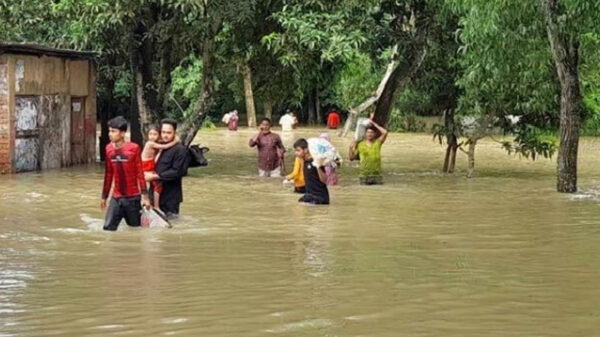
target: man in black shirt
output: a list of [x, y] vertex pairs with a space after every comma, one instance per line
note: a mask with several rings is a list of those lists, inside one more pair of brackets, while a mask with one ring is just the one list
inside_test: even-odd
[[[170, 219], [175, 218], [179, 215], [180, 203], [183, 202], [182, 179], [186, 174], [187, 168], [187, 148], [180, 143], [168, 149], [162, 150], [158, 157], [155, 169], [157, 174], [149, 178], [147, 175], [147, 180], [159, 179], [163, 187], [160, 199], [160, 207]], [[163, 119], [161, 122], [161, 138], [164, 143], [169, 143], [175, 139], [177, 126], [177, 122], [171, 119]]]
[[304, 161], [303, 170], [306, 187], [305, 195], [298, 201], [313, 204], [329, 204], [329, 195], [326, 183], [327, 181], [327, 176], [323, 165], [322, 160], [317, 160], [312, 157], [308, 150], [308, 142], [304, 139], [298, 139], [294, 144], [295, 153], [298, 158], [302, 158]]

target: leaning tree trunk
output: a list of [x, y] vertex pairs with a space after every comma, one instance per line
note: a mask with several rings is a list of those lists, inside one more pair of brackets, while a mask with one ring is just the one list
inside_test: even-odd
[[426, 45], [424, 42], [422, 45], [413, 51], [412, 56], [407, 56], [404, 61], [397, 65], [386, 84], [376, 105], [375, 116], [374, 120], [380, 125], [386, 126], [389, 121], [392, 109], [393, 109], [399, 89], [409, 82], [414, 73], [419, 69], [426, 55]]
[[577, 191], [577, 168], [579, 133], [580, 126], [581, 104], [582, 99], [579, 84], [578, 72], [579, 60], [579, 39], [574, 33], [570, 33], [565, 25], [566, 10], [563, 3], [559, 0], [541, 0], [545, 16], [548, 36], [556, 66], [557, 73], [561, 84], [560, 123], [560, 144], [557, 162], [557, 191], [565, 193], [573, 193]]
[[211, 33], [204, 38], [202, 55], [203, 61], [202, 86], [200, 95], [195, 104], [194, 110], [192, 114], [186, 118], [181, 128], [180, 136], [183, 145], [188, 146], [191, 144], [199, 130], [207, 114], [213, 106], [215, 59], [215, 37], [221, 28], [222, 20], [219, 18], [214, 18], [210, 26]]
[[356, 107], [349, 109], [349, 113], [347, 118], [343, 129], [340, 133], [340, 137], [345, 137], [353, 126], [356, 124], [359, 115], [364, 111], [377, 102], [387, 83], [391, 75], [394, 70], [395, 62], [393, 58], [397, 50], [397, 46], [394, 46], [392, 53], [392, 59], [387, 66], [386, 71], [376, 91], [372, 95], [359, 105]]
[[253, 91], [252, 86], [252, 79], [250, 66], [246, 64], [244, 68], [243, 73], [244, 79], [243, 79], [245, 102], [246, 106], [246, 110], [248, 125], [249, 128], [256, 128], [256, 111], [255, 107]]
[[271, 119], [272, 119], [272, 116], [273, 104], [271, 100], [266, 100], [264, 103], [264, 109], [265, 117]]

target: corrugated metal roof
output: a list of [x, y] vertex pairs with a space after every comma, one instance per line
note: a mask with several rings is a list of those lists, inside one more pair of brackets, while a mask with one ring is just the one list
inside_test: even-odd
[[95, 57], [97, 53], [89, 51], [82, 51], [67, 49], [61, 49], [38, 45], [32, 44], [6, 43], [0, 43], [0, 54], [25, 54], [43, 56], [41, 55], [69, 58], [79, 59], [83, 58], [88, 59]]

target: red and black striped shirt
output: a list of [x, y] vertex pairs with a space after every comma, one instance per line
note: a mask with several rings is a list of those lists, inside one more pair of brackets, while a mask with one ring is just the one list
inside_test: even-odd
[[113, 198], [140, 196], [141, 193], [147, 193], [145, 180], [141, 162], [141, 151], [138, 145], [134, 143], [126, 142], [119, 148], [115, 148], [111, 143], [106, 146], [106, 167], [102, 195], [103, 200], [108, 198], [114, 180], [114, 187], [112, 193]]

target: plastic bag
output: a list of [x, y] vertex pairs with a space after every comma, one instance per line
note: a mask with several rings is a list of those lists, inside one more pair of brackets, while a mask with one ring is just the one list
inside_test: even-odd
[[141, 223], [142, 227], [155, 228], [172, 228], [171, 224], [166, 217], [164, 213], [159, 210], [153, 208], [149, 210], [144, 208], [143, 207], [141, 217]]
[[327, 164], [334, 163], [338, 158], [338, 152], [332, 144], [326, 140], [322, 138], [310, 138], [307, 140], [308, 144], [308, 148], [311, 155], [314, 159], [322, 159], [324, 165], [329, 165]]

